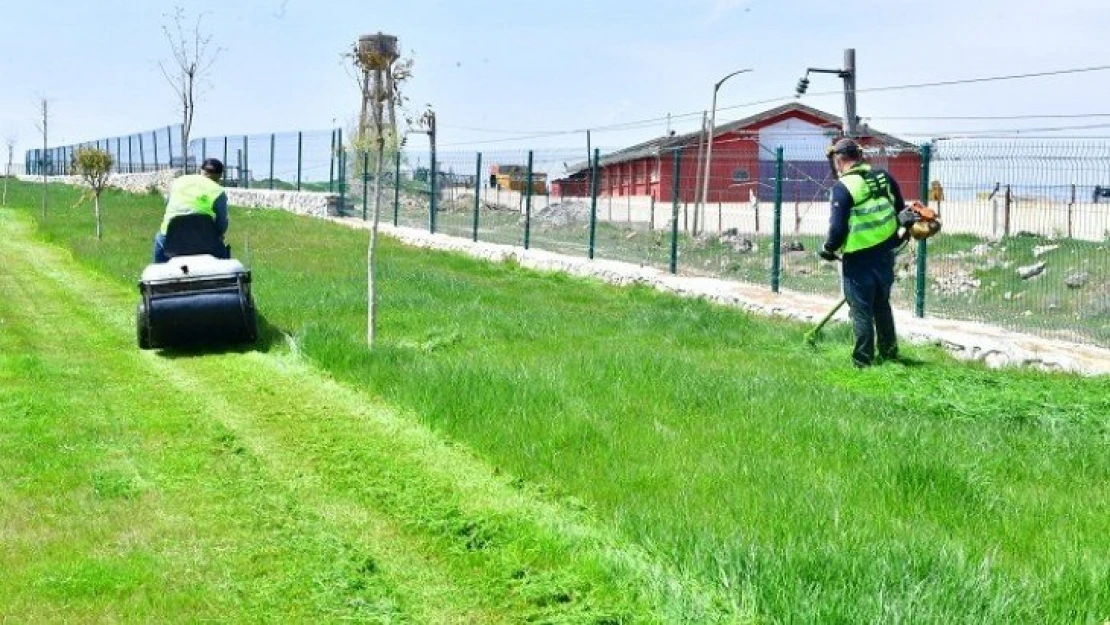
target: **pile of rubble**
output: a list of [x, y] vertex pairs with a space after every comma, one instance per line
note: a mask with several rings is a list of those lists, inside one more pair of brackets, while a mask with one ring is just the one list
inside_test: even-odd
[[589, 223], [590, 215], [590, 206], [584, 202], [565, 201], [553, 203], [539, 208], [533, 206], [531, 214], [532, 221], [541, 225], [551, 227], [567, 227]]
[[934, 292], [944, 296], [962, 295], [974, 292], [981, 287], [981, 281], [965, 269], [958, 269], [949, 273], [937, 277], [933, 282], [932, 288]]

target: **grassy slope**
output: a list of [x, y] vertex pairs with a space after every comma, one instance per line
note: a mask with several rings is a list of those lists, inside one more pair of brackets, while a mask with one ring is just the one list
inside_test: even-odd
[[[702, 303], [481, 263], [455, 256], [385, 245], [382, 270], [382, 344], [371, 354], [360, 347], [364, 329], [362, 248], [365, 235], [282, 214], [236, 211], [232, 241], [256, 269], [259, 305], [271, 323], [292, 336], [305, 354], [340, 378], [418, 414], [433, 427], [467, 443], [491, 462], [588, 508], [658, 556], [771, 619], [962, 621], [1093, 621], [1107, 617], [1110, 598], [1110, 509], [1104, 491], [1110, 472], [1110, 385], [1105, 381], [1025, 372], [993, 372], [952, 362], [936, 351], [918, 352], [927, 364], [856, 373], [848, 367], [843, 327], [819, 353], [801, 348], [802, 327], [756, 319]], [[117, 198], [122, 209], [109, 210], [109, 245], [91, 242], [87, 217], [48, 220], [47, 233], [107, 274], [131, 283], [144, 262], [157, 208]]]
[[[1110, 345], [1110, 246], [1105, 242], [1078, 241], [1025, 235], [1008, 237], [997, 244], [986, 246], [986, 239], [962, 234], [946, 234], [930, 240], [926, 308], [932, 314], [961, 319], [973, 319], [1056, 338]], [[756, 245], [754, 252], [736, 252], [731, 245], [721, 243], [714, 232], [705, 237], [679, 236], [679, 270], [687, 274], [715, 276], [770, 286], [773, 241], [770, 235], [739, 234]], [[669, 267], [670, 231], [664, 228], [647, 233], [639, 223], [639, 232], [620, 223], [600, 222], [596, 232], [596, 256], [664, 268]], [[784, 231], [783, 241], [802, 243], [807, 251], [783, 254], [781, 283], [784, 288], [796, 291], [840, 295], [836, 265], [820, 261], [813, 252], [824, 242], [822, 236], [796, 236]], [[552, 226], [536, 218], [530, 236], [531, 246], [585, 257], [590, 239], [587, 221], [565, 226]], [[485, 210], [480, 217], [480, 240], [489, 242], [522, 245], [524, 220], [510, 212]], [[895, 287], [894, 300], [902, 308], [912, 310], [915, 294], [913, 245], [901, 252], [900, 262], [908, 271]], [[437, 231], [470, 238], [472, 231], [472, 213], [444, 212], [437, 217]], [[408, 206], [401, 214], [401, 225], [427, 228], [427, 203], [421, 206]], [[1021, 280], [1015, 268], [1046, 260], [1050, 270], [1033, 280]], [[958, 294], [938, 287], [969, 276], [980, 280], [980, 288]], [[1084, 288], [1068, 288], [1065, 280], [1081, 271], [1089, 277]], [[1060, 246], [1040, 259], [1034, 256], [1036, 246]], [[978, 245], [990, 251], [979, 255], [970, 253]], [[670, 211], [670, 204], [659, 209]]]
[[130, 291], [89, 274], [55, 252], [26, 243], [28, 229], [1, 210], [0, 315], [4, 330], [0, 337], [0, 471], [0, 534], [6, 547], [0, 554], [0, 616], [32, 620], [363, 620], [387, 622], [610, 622], [672, 620], [665, 614], [721, 615], [708, 598], [589, 527], [580, 514], [548, 504], [410, 421], [335, 383], [292, 356], [259, 352], [160, 356], [134, 349], [130, 313], [134, 304]]

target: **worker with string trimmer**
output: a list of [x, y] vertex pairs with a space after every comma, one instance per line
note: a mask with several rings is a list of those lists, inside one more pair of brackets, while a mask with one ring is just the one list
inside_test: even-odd
[[[919, 239], [934, 235], [940, 225], [934, 213], [916, 201], [906, 208], [898, 182], [887, 172], [864, 162], [862, 147], [851, 138], [841, 138], [827, 150], [831, 167], [839, 179], [832, 188], [829, 232], [819, 256], [828, 261], [841, 260], [844, 298], [849, 305], [855, 341], [852, 356], [853, 365], [860, 368], [873, 365], [877, 350], [880, 361], [898, 360], [898, 344], [890, 297], [894, 282], [895, 256], [909, 236]], [[811, 343], [820, 326], [806, 336]], [[899, 225], [906, 229], [899, 237]], [[834, 313], [835, 308], [821, 325]]]

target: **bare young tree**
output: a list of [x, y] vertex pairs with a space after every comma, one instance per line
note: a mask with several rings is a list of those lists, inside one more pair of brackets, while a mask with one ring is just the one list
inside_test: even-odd
[[[195, 114], [195, 107], [199, 93], [199, 84], [214, 64], [220, 52], [219, 48], [211, 49], [213, 37], [202, 29], [203, 14], [197, 16], [195, 22], [189, 24], [185, 9], [180, 6], [175, 6], [172, 16], [167, 16], [168, 22], [163, 25], [162, 29], [170, 46], [173, 58], [172, 67], [168, 68], [165, 63], [160, 62], [159, 67], [176, 94], [182, 117], [181, 144], [182, 166], [188, 173], [189, 153], [189, 142]], [[172, 166], [173, 160], [171, 153], [170, 160]]]
[[[372, 349], [375, 337], [377, 302], [375, 282], [378, 233], [381, 214], [383, 166], [388, 154], [392, 155], [400, 150], [403, 140], [397, 135], [396, 110], [399, 106], [404, 110], [405, 99], [400, 89], [411, 76], [413, 63], [411, 59], [401, 59], [396, 47], [396, 38], [379, 32], [376, 36], [362, 37], [344, 57], [350, 61], [362, 96], [362, 101], [357, 132], [352, 143], [362, 162], [356, 169], [371, 167], [374, 173], [374, 209], [367, 254], [367, 343]], [[364, 182], [369, 173], [364, 168], [361, 172]]]
[[48, 198], [47, 171], [46, 162], [46, 158], [48, 150], [48, 123], [49, 119], [48, 102], [47, 98], [41, 97], [39, 100], [41, 119], [36, 125], [42, 136], [43, 140], [43, 147], [39, 164], [42, 177], [42, 218], [47, 218]]
[[5, 143], [7, 150], [7, 162], [5, 170], [3, 193], [2, 201], [0, 201], [0, 206], [7, 207], [8, 180], [12, 175], [13, 168], [14, 148], [16, 141], [16, 137], [12, 134], [5, 135]]
[[96, 238], [102, 240], [102, 226], [100, 198], [103, 190], [107, 184], [114, 161], [112, 155], [107, 151], [90, 147], [84, 147], [77, 150], [74, 154], [74, 165], [78, 173], [90, 187], [94, 202]]

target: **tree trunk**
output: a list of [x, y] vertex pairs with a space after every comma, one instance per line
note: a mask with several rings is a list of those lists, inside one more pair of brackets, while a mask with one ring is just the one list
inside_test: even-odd
[[374, 275], [376, 268], [376, 249], [381, 210], [382, 188], [381, 184], [384, 155], [384, 138], [379, 136], [377, 143], [377, 156], [375, 168], [374, 214], [368, 253], [368, 329], [367, 334], [368, 346], [372, 347], [375, 334], [376, 312], [376, 296], [374, 288]]
[[102, 223], [101, 216], [100, 193], [98, 192], [94, 194], [94, 206], [96, 226], [96, 237], [98, 241], [102, 239]]
[[48, 150], [48, 107], [47, 103], [44, 99], [42, 102], [42, 123], [43, 145], [42, 159], [40, 161], [40, 166], [42, 170], [42, 216], [45, 220], [47, 216], [48, 197], [47, 174], [45, 163]]

